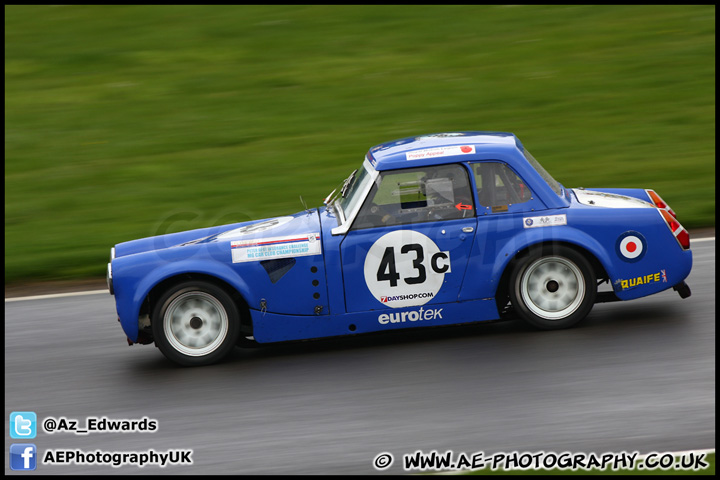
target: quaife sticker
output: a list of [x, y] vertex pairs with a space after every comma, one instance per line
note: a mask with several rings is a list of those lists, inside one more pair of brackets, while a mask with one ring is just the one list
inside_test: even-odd
[[232, 257], [233, 263], [304, 256], [312, 255], [316, 255], [321, 253], [320, 233], [311, 233], [309, 234], [304, 234], [258, 239], [231, 241]]
[[615, 280], [614, 284], [619, 285], [622, 290], [659, 282], [667, 283], [667, 277], [666, 270], [663, 269], [658, 272], [627, 279], [619, 279]]
[[373, 296], [382, 304], [392, 308], [423, 305], [436, 296], [443, 284], [445, 275], [451, 272], [450, 252], [440, 250], [433, 240], [421, 233], [410, 230], [399, 230], [387, 234], [377, 239], [368, 252], [364, 265], [364, 275], [367, 286]]

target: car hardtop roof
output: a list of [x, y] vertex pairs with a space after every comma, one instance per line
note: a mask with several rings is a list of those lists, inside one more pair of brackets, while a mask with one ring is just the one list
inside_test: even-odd
[[470, 149], [469, 153], [459, 148], [482, 146], [484, 151], [497, 148], [498, 152], [510, 149], [518, 149], [522, 152], [524, 148], [521, 143], [513, 133], [485, 131], [467, 131], [465, 132], [450, 132], [408, 137], [384, 143], [371, 148], [367, 155], [369, 162], [378, 170], [385, 170], [456, 162], [475, 159], [472, 154], [476, 149]]

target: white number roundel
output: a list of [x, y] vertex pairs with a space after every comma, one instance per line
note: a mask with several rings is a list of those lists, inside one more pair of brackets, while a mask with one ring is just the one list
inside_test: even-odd
[[384, 235], [374, 242], [365, 259], [364, 274], [366, 284], [372, 295], [381, 303], [392, 308], [422, 305], [430, 301], [439, 291], [443, 284], [445, 275], [451, 271], [450, 254], [439, 250], [438, 246], [427, 236], [419, 232], [408, 230], [399, 230]]

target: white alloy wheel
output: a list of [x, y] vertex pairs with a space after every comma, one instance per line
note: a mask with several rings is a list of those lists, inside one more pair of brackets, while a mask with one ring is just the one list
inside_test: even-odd
[[236, 303], [230, 293], [216, 284], [200, 280], [191, 280], [172, 287], [160, 295], [155, 303], [151, 317], [151, 323], [155, 344], [167, 358], [180, 365], [191, 366], [208, 365], [222, 360], [232, 352], [239, 337], [240, 327], [240, 314]]
[[529, 265], [522, 276], [520, 282], [520, 293], [524, 303], [531, 312], [540, 317], [549, 320], [554, 320], [566, 318], [577, 310], [582, 303], [586, 289], [585, 280], [580, 270], [575, 264], [564, 258], [555, 256], [539, 258]]
[[535, 247], [517, 259], [513, 268], [509, 284], [510, 300], [516, 312], [527, 322], [539, 328], [548, 330], [570, 327], [586, 317], [594, 304], [597, 293], [596, 274], [589, 260], [580, 252], [570, 247], [559, 245], [547, 245], [540, 247]]
[[191, 291], [182, 294], [173, 300], [167, 308], [163, 320], [165, 334], [170, 345], [181, 354], [196, 357], [206, 355], [216, 350], [224, 341], [228, 332], [228, 315], [221, 303], [214, 297], [206, 292], [198, 291]]

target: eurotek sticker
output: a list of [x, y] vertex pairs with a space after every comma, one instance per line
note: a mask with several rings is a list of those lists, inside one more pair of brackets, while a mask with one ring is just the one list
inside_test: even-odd
[[455, 146], [441, 147], [418, 150], [406, 153], [406, 160], [414, 160], [452, 156], [474, 154], [475, 152], [475, 146], [466, 145], [464, 146]]
[[523, 217], [523, 228], [531, 228], [551, 226], [556, 226], [567, 225], [567, 221], [566, 214], [556, 215], [533, 217]]
[[231, 241], [232, 259], [233, 263], [304, 256], [313, 255], [317, 255], [321, 253], [321, 242], [319, 233], [306, 234], [248, 240]]
[[667, 278], [666, 271], [667, 270], [663, 269], [658, 272], [628, 279], [619, 279], [614, 282], [617, 286], [619, 283], [622, 290], [632, 288], [637, 286], [646, 285], [652, 283], [656, 283], [660, 282], [667, 283]]
[[434, 308], [425, 309], [422, 307], [417, 311], [406, 311], [394, 313], [382, 314], [378, 315], [378, 322], [381, 324], [386, 325], [390, 323], [400, 323], [433, 320], [437, 318], [442, 319], [442, 308], [432, 309]]

